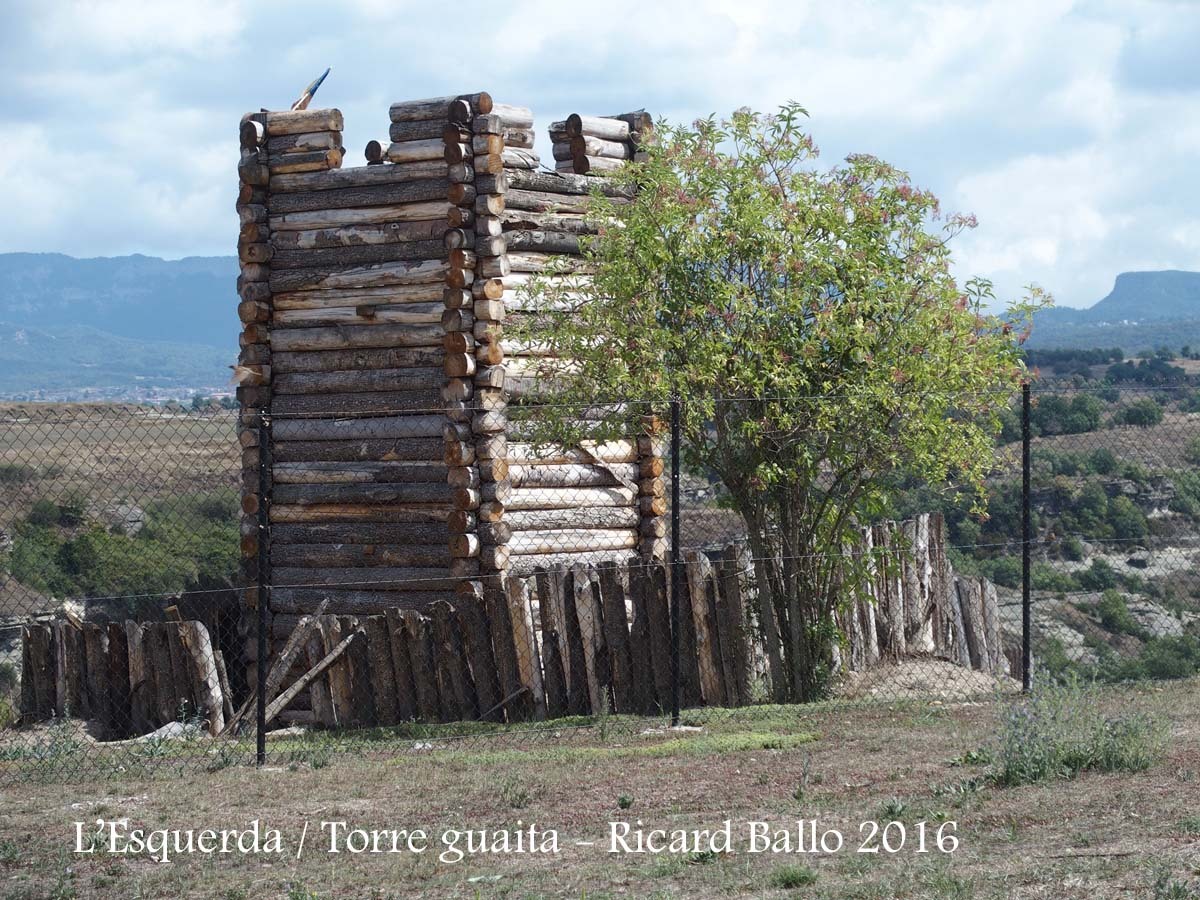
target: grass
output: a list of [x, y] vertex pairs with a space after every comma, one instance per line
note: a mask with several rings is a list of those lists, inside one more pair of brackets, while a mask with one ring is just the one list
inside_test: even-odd
[[[270, 765], [259, 771], [235, 761], [195, 778], [145, 777], [146, 769], [75, 784], [27, 783], [6, 793], [0, 838], [0, 897], [195, 897], [204, 898], [479, 897], [540, 898], [782, 896], [868, 900], [1009, 897], [1016, 885], [1024, 895], [1086, 900], [1139, 896], [1193, 900], [1195, 858], [1187, 855], [1192, 828], [1200, 828], [1190, 784], [1180, 778], [1200, 761], [1200, 692], [1195, 681], [1152, 687], [1105, 688], [1089, 695], [1101, 719], [1136, 713], [1168, 722], [1173, 732], [1162, 758], [1141, 771], [1089, 769], [1073, 780], [1052, 777], [1004, 790], [985, 776], [1001, 755], [968, 752], [987, 745], [997, 726], [994, 705], [946, 706], [940, 715], [916, 715], [910, 704], [880, 704], [853, 709], [705, 710], [702, 731], [682, 733], [632, 720], [599, 728], [507, 734], [493, 738], [431, 740], [423, 751], [377, 736], [356, 754], [335, 752], [337, 742], [299, 739], [269, 744]], [[74, 821], [102, 816], [147, 828], [244, 827], [255, 818], [283, 833], [286, 852], [279, 858], [178, 856], [166, 867], [141, 858], [70, 854]], [[476, 854], [457, 864], [442, 863], [435, 854], [327, 854], [319, 827], [327, 819], [366, 829], [425, 829], [436, 840], [445, 829], [510, 830], [531, 822], [560, 833], [559, 854]], [[654, 829], [719, 829], [728, 818], [735, 836], [731, 852], [711, 852], [703, 846], [677, 853], [613, 855], [606, 852], [609, 821], [639, 822]], [[743, 837], [751, 820], [785, 829], [811, 818], [846, 835], [846, 849], [834, 854], [749, 853]], [[898, 853], [858, 854], [859, 822], [902, 821], [910, 841]], [[954, 852], [939, 852], [932, 835], [951, 821], [960, 844]], [[914, 852], [917, 822], [929, 823], [929, 854]], [[310, 826], [302, 859], [293, 854], [305, 822]], [[190, 746], [198, 761], [216, 758]], [[792, 795], [804, 783], [803, 801]]]
[[1099, 688], [1070, 682], [1062, 685], [1048, 685], [1030, 696], [999, 707], [997, 744], [991, 755], [994, 760], [990, 776], [998, 785], [1009, 786], [1033, 783], [1056, 777], [1070, 778], [1084, 771], [1117, 772], [1143, 772], [1164, 756], [1168, 737], [1167, 723], [1162, 717], [1141, 711], [1106, 714], [1101, 711]]
[[818, 879], [817, 873], [809, 867], [801, 865], [782, 865], [770, 873], [769, 882], [771, 886], [784, 890], [793, 890], [814, 884]]

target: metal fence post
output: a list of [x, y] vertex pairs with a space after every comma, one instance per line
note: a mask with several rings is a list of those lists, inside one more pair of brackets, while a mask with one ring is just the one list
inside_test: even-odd
[[258, 523], [257, 594], [256, 610], [257, 614], [256, 709], [256, 762], [260, 767], [266, 762], [266, 692], [269, 625], [267, 615], [270, 585], [269, 568], [269, 525], [270, 455], [271, 430], [269, 416], [266, 411], [260, 411], [258, 426], [259, 468], [257, 519]]
[[678, 395], [673, 395], [670, 402], [671, 424], [670, 449], [671, 471], [671, 534], [670, 557], [670, 608], [671, 654], [670, 665], [672, 704], [672, 727], [680, 724], [680, 682], [681, 662], [679, 657], [680, 649], [680, 611], [682, 572], [680, 553], [680, 402]]
[[1031, 553], [1032, 529], [1031, 512], [1031, 436], [1030, 415], [1031, 399], [1029, 382], [1022, 385], [1021, 427], [1022, 431], [1022, 683], [1023, 691], [1028, 693], [1032, 688]]

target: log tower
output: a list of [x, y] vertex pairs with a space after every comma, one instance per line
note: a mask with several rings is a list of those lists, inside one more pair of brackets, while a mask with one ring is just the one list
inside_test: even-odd
[[[255, 584], [260, 560], [270, 568], [272, 631], [285, 635], [298, 615], [311, 612], [328, 597], [330, 613], [373, 614], [390, 608], [419, 609], [462, 594], [481, 596], [487, 580], [555, 564], [660, 559], [664, 552], [662, 461], [654, 431], [598, 446], [547, 450], [523, 441], [510, 423], [510, 404], [518, 403], [539, 349], [505, 339], [504, 321], [522, 312], [518, 291], [535, 275], [578, 255], [590, 190], [620, 191], [602, 176], [634, 157], [653, 129], [645, 112], [606, 117], [579, 115], [549, 125], [556, 163], [544, 169], [535, 151], [533, 113], [482, 92], [392, 104], [388, 139], [368, 143], [365, 167], [343, 168], [342, 115], [337, 109], [250, 113], [241, 121], [239, 275], [241, 444], [244, 449], [243, 548], [246, 583]], [[269, 548], [260, 548], [259, 510], [267, 511]], [[266, 435], [268, 453], [260, 457], [259, 434]], [[257, 604], [256, 590], [246, 588], [247, 604]], [[269, 460], [267, 477], [260, 477], [260, 458]]]

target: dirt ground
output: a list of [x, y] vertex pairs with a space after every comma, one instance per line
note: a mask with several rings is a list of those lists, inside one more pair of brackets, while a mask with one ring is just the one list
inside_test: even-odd
[[[461, 746], [429, 741], [388, 755], [334, 754], [316, 741], [272, 743], [269, 765], [262, 771], [236, 766], [207, 774], [147, 779], [119, 775], [98, 784], [20, 784], [0, 789], [0, 898], [140, 897], [209, 898], [559, 897], [1086, 898], [1148, 897], [1175, 900], [1200, 897], [1200, 685], [1196, 681], [1108, 690], [1103, 701], [1118, 710], [1141, 709], [1168, 717], [1173, 727], [1167, 758], [1145, 773], [1084, 776], [1016, 789], [991, 786], [973, 752], [993, 739], [996, 703], [904, 703], [817, 707], [768, 707], [688, 714], [677, 732], [619, 719], [598, 730], [472, 741]], [[282, 852], [213, 854], [167, 851], [169, 862], [154, 861], [147, 853], [114, 856], [87, 831], [95, 820], [124, 820], [127, 829], [248, 829], [257, 818], [263, 842], [277, 828]], [[608, 853], [610, 822], [648, 829], [720, 829], [729, 819], [733, 851], [691, 843], [679, 853]], [[476, 853], [458, 862], [439, 861], [448, 828], [494, 831], [522, 830], [526, 839], [532, 822], [542, 849], [551, 828], [558, 833], [558, 853]], [[750, 821], [795, 833], [797, 820], [815, 820], [821, 833], [841, 831], [845, 845], [836, 853], [750, 852]], [[330, 828], [322, 822], [345, 822], [348, 829], [425, 830], [429, 849], [416, 853], [384, 834], [377, 852], [348, 853], [355, 840], [342, 834], [341, 853], [330, 853]], [[872, 839], [868, 822], [902, 822]]]

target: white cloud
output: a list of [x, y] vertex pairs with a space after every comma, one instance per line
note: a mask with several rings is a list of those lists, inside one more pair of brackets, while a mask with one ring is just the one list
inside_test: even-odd
[[217, 0], [201, 3], [79, 0], [52, 4], [15, 0], [14, 26], [0, 36], [0, 74], [11, 87], [0, 125], [8, 151], [0, 162], [0, 249], [55, 249], [79, 255], [139, 252], [171, 256], [230, 252], [237, 231], [232, 206], [238, 117], [249, 108], [286, 105], [326, 64], [335, 68], [318, 99], [346, 112], [348, 164], [358, 164], [362, 144], [385, 133], [389, 101], [485, 88], [501, 100], [532, 105], [540, 127], [572, 110], [608, 112], [641, 106], [679, 121], [747, 105], [766, 110], [792, 98], [811, 109], [813, 133], [830, 161], [849, 151], [877, 152], [903, 166], [942, 197], [946, 208], [975, 212], [982, 226], [959, 241], [960, 273], [992, 276], [1004, 295], [1035, 279], [1070, 304], [1092, 303], [1105, 293], [1118, 271], [1141, 267], [1200, 268], [1200, 191], [1193, 173], [1200, 150], [1200, 67], [1188, 60], [1200, 27], [1200, 6], [1147, 0], [931, 0], [915, 2], [788, 0], [612, 0], [602, 6], [533, 0], [507, 6], [468, 1], [447, 9], [409, 0], [349, 0], [343, 3]]

